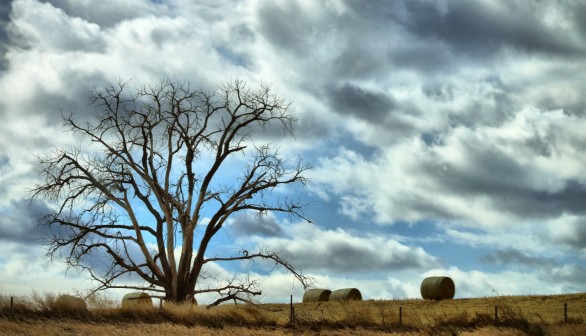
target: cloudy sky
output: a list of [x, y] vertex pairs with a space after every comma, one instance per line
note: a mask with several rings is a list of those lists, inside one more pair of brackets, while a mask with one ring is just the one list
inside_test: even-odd
[[[27, 294], [32, 290], [62, 292], [92, 287], [82, 274], [66, 270], [61, 262], [48, 262], [41, 240], [48, 230], [37, 227], [33, 219], [51, 205], [27, 200], [27, 190], [37, 182], [35, 154], [45, 154], [54, 147], [76, 143], [61, 127], [60, 110], [84, 115], [92, 112], [87, 99], [91, 89], [119, 79], [155, 83], [164, 77], [190, 82], [193, 87], [211, 88], [234, 79], [245, 79], [251, 86], [270, 82], [279, 94], [293, 100], [296, 118], [295, 139], [275, 140], [291, 158], [301, 155], [314, 167], [308, 189], [288, 191], [311, 205], [305, 211], [315, 224], [270, 214], [261, 221], [245, 216], [236, 216], [209, 252], [233, 251], [262, 244], [277, 250], [326, 288], [358, 287], [366, 299], [419, 297], [420, 280], [429, 275], [450, 275], [457, 285], [456, 297], [586, 292], [586, 36], [586, 3], [581, 1], [512, 0], [397, 0], [286, 0], [274, 1], [160, 0], [98, 1], [56, 0], [16, 0], [0, 5], [0, 295]], [[263, 280], [263, 302], [285, 301], [293, 293], [299, 301], [303, 291], [284, 270], [268, 268], [261, 264], [215, 265], [222, 272], [246, 271]]]

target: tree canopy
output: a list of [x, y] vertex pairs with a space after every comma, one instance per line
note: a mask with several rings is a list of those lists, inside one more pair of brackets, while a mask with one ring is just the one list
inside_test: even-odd
[[[98, 283], [97, 290], [112, 288], [129, 288], [156, 292], [167, 300], [178, 301], [190, 300], [196, 293], [218, 293], [216, 304], [226, 300], [247, 300], [261, 293], [257, 281], [246, 276], [217, 279], [215, 286], [199, 287], [197, 282], [206, 277], [204, 266], [211, 262], [266, 259], [286, 268], [305, 286], [311, 281], [277, 253], [264, 246], [257, 251], [242, 251], [224, 256], [207, 256], [206, 252], [211, 242], [230, 217], [239, 212], [252, 212], [261, 216], [269, 212], [279, 212], [303, 218], [303, 205], [297, 200], [272, 198], [270, 192], [280, 186], [305, 185], [308, 181], [304, 174], [308, 168], [300, 157], [294, 162], [286, 161], [270, 143], [255, 141], [255, 136], [270, 128], [280, 127], [284, 136], [292, 133], [296, 119], [291, 113], [290, 102], [273, 93], [271, 86], [263, 85], [255, 91], [239, 80], [219, 86], [217, 90], [191, 89], [189, 84], [163, 80], [155, 86], [146, 85], [136, 88], [129, 82], [118, 82], [93, 91], [90, 97], [95, 113], [88, 121], [79, 121], [75, 114], [62, 115], [65, 129], [74, 133], [79, 139], [78, 144], [67, 148], [56, 148], [50, 154], [38, 156], [40, 176], [43, 182], [31, 190], [32, 197], [48, 201], [54, 210], [41, 218], [41, 222], [52, 227], [52, 234], [47, 241], [51, 257], [63, 257], [69, 266], [86, 271]], [[237, 154], [240, 176], [228, 182], [222, 179], [223, 170]]]

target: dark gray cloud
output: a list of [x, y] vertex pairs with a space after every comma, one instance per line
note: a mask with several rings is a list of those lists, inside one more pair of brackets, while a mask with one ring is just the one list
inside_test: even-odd
[[[521, 165], [517, 158], [496, 148], [483, 148], [475, 147], [466, 153], [471, 163], [464, 167], [456, 168], [448, 164], [441, 167], [427, 164], [423, 169], [425, 176], [435, 176], [436, 182], [441, 185], [441, 189], [465, 197], [489, 197], [493, 200], [495, 209], [501, 212], [507, 212], [522, 218], [556, 218], [564, 213], [585, 214], [586, 210], [581, 200], [586, 199], [586, 186], [580, 182], [571, 180], [565, 181], [565, 186], [558, 190], [546, 191], [532, 187], [532, 182], [528, 180], [528, 171], [526, 166]], [[550, 144], [540, 143], [531, 145], [538, 155], [548, 154]]]
[[437, 2], [421, 1], [405, 1], [401, 3], [403, 11], [398, 11], [393, 15], [407, 30], [420, 37], [433, 40], [439, 40], [448, 44], [462, 54], [485, 57], [507, 47], [523, 51], [543, 53], [564, 56], [578, 56], [584, 54], [584, 47], [571, 40], [566, 31], [546, 26], [543, 17], [543, 10], [539, 3], [501, 2], [497, 4], [489, 4], [484, 2], [454, 1], [446, 2], [445, 10], [440, 9]]
[[288, 52], [292, 52], [298, 56], [304, 57], [311, 54], [311, 36], [315, 26], [303, 15], [291, 15], [291, 13], [302, 13], [303, 11], [297, 2], [288, 1], [279, 3], [273, 2], [268, 2], [263, 5], [259, 12], [260, 29], [263, 36], [278, 48]]
[[[547, 237], [543, 237], [543, 239], [552, 239], [552, 235], [555, 243], [562, 244], [568, 246], [573, 250], [579, 251], [586, 248], [586, 216], [576, 217], [564, 225], [558, 224]], [[578, 203], [583, 200], [583, 198], [576, 201]]]
[[114, 1], [102, 1], [98, 3], [89, 2], [83, 3], [73, 0], [44, 0], [44, 1], [65, 12], [68, 16], [81, 18], [90, 22], [95, 23], [102, 27], [112, 27], [121, 22], [149, 14], [153, 15], [166, 11], [166, 7], [161, 5], [155, 6], [147, 1], [139, 1], [135, 0], [122, 2]]
[[269, 237], [277, 237], [282, 235], [283, 231], [281, 227], [277, 222], [275, 217], [271, 215], [259, 216], [250, 213], [246, 214], [237, 214], [229, 226], [231, 231], [237, 236], [242, 236], [257, 235]]
[[555, 265], [555, 260], [548, 258], [536, 257], [525, 253], [519, 250], [514, 249], [510, 248], [512, 249], [498, 250], [493, 252], [485, 255], [480, 258], [480, 261], [500, 266], [512, 264], [526, 266], [530, 267], [545, 268], [549, 268]]
[[553, 267], [542, 272], [541, 277], [542, 278], [549, 283], [561, 284], [563, 288], [564, 292], [583, 292], [583, 285], [586, 281], [586, 269], [583, 264], [570, 263], [556, 267]]
[[338, 87], [330, 87], [326, 88], [326, 95], [332, 106], [336, 112], [342, 115], [348, 115], [374, 123], [376, 123], [386, 119], [389, 114], [397, 107], [397, 103], [389, 96], [385, 94], [374, 92], [347, 83]]
[[287, 231], [289, 238], [269, 238], [258, 241], [259, 245], [268, 246], [273, 250], [279, 251], [280, 255], [297, 267], [305, 271], [316, 272], [322, 274], [330, 272], [359, 276], [364, 272], [384, 272], [427, 268], [439, 265], [438, 259], [428, 254], [422, 248], [404, 245], [392, 237], [364, 235], [357, 233], [351, 233], [339, 228], [335, 230], [327, 230], [313, 224], [303, 223], [291, 226]]
[[9, 36], [7, 27], [10, 21], [10, 15], [12, 0], [0, 6], [0, 73], [5, 70], [8, 64], [7, 61], [6, 56], [9, 46]]
[[395, 251], [391, 249], [387, 249], [383, 247], [379, 250], [374, 250], [366, 246], [362, 246], [345, 240], [321, 242], [318, 238], [314, 243], [320, 247], [299, 249], [294, 247], [281, 250], [282, 255], [293, 264], [303, 270], [321, 273], [332, 272], [344, 274], [352, 274], [357, 275], [361, 272], [383, 272], [425, 268], [431, 266], [431, 262], [433, 258], [427, 255], [423, 255], [416, 250]]
[[[99, 112], [99, 108], [90, 104], [90, 96], [93, 89], [96, 88], [101, 89], [108, 84], [109, 79], [99, 73], [91, 74], [82, 73], [69, 69], [65, 71], [67, 77], [59, 85], [65, 88], [66, 92], [56, 92], [53, 87], [39, 87], [32, 98], [22, 102], [18, 107], [19, 109], [18, 113], [23, 117], [34, 118], [38, 116], [46, 116], [44, 120], [47, 126], [62, 126], [62, 121], [61, 114], [72, 114], [80, 121], [94, 120], [94, 114]], [[39, 143], [31, 146], [31, 148], [42, 148], [50, 144], [45, 139], [41, 139]], [[37, 134], [33, 134], [29, 139], [22, 140], [28, 142], [37, 140]], [[12, 113], [8, 117], [14, 118], [13, 112], [5, 111], [0, 111], [0, 115], [4, 113]], [[18, 132], [19, 130], [8, 130]]]
[[398, 35], [393, 31], [394, 23], [387, 20], [371, 20], [347, 11], [337, 11], [324, 3], [317, 3], [307, 6], [295, 1], [282, 1], [277, 3], [263, 3], [258, 10], [259, 34], [284, 57], [291, 57], [292, 66], [302, 66], [298, 71], [307, 72], [304, 81], [304, 86], [311, 91], [342, 79], [358, 79], [387, 78], [392, 65], [388, 58], [388, 50], [395, 46], [390, 36]]
[[573, 7], [568, 9], [569, 14], [572, 16], [573, 20], [581, 35], [583, 39], [586, 39], [586, 3], [576, 2], [571, 5]]
[[10, 207], [0, 210], [0, 240], [7, 241], [13, 241], [29, 245], [40, 245], [43, 241], [51, 232], [51, 228], [44, 225], [38, 225], [38, 219], [43, 215], [47, 214], [50, 210], [45, 203], [36, 200], [32, 201], [25, 199], [10, 201]]
[[456, 167], [449, 164], [451, 163], [439, 163], [442, 166], [428, 165], [423, 168], [424, 174], [436, 177], [438, 182], [442, 184], [443, 188], [451, 191], [460, 195], [471, 195], [481, 192], [487, 194], [502, 193], [506, 194], [521, 189], [526, 189], [522, 178], [525, 174], [525, 170], [513, 157], [497, 148], [477, 146], [471, 143], [466, 143], [470, 146], [466, 152], [469, 164], [462, 167]]
[[377, 77], [391, 70], [384, 70], [391, 65], [388, 59], [388, 55], [384, 54], [384, 50], [370, 50], [368, 46], [364, 46], [360, 45], [361, 41], [357, 41], [351, 41], [357, 44], [351, 47], [342, 45], [343, 49], [338, 54], [334, 55], [331, 64], [332, 77], [352, 79], [362, 79], [370, 77]]
[[388, 59], [393, 65], [394, 68], [403, 70], [408, 69], [425, 72], [427, 75], [431, 75], [448, 73], [455, 70], [458, 57], [442, 44], [435, 41], [419, 42], [402, 44], [395, 48], [389, 50], [387, 55]]
[[586, 209], [583, 202], [586, 196], [586, 185], [571, 180], [566, 182], [565, 187], [561, 190], [552, 192], [540, 191], [536, 191], [528, 189], [520, 189], [508, 194], [503, 190], [500, 198], [495, 198], [497, 207], [501, 209], [506, 209], [517, 215], [527, 218], [555, 218], [567, 213], [571, 213], [577, 215], [582, 215], [586, 214]]

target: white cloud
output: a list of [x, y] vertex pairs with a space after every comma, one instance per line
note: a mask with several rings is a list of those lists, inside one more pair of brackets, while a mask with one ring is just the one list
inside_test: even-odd
[[[311, 175], [313, 182], [322, 189], [341, 197], [341, 211], [354, 219], [372, 212], [372, 219], [380, 223], [390, 223], [401, 220], [414, 221], [435, 218], [488, 227], [504, 227], [511, 223], [540, 217], [542, 202], [558, 194], [559, 206], [571, 208], [573, 200], [563, 196], [570, 192], [571, 183], [585, 183], [582, 173], [586, 167], [578, 154], [583, 150], [586, 138], [580, 131], [584, 126], [585, 120], [565, 114], [561, 111], [541, 111], [535, 108], [527, 107], [514, 115], [504, 123], [496, 126], [478, 126], [473, 128], [457, 127], [439, 136], [430, 146], [418, 138], [407, 139], [398, 144], [382, 148], [370, 159], [357, 152], [341, 148], [334, 157], [322, 159], [318, 167]], [[556, 217], [558, 213], [552, 213], [546, 216]]]
[[3, 257], [0, 260], [0, 273], [2, 277], [0, 281], [0, 290], [2, 294], [21, 295], [29, 295], [34, 291], [41, 293], [74, 293], [78, 291], [85, 291], [93, 285], [83, 276], [81, 276], [74, 270], [67, 271], [65, 264], [59, 261], [51, 262], [46, 255], [46, 251], [43, 247], [29, 246], [25, 248], [17, 243], [9, 243], [3, 242], [0, 246], [0, 253]]
[[[384, 277], [364, 279], [357, 279], [334, 275], [310, 274], [317, 280], [316, 288], [326, 288], [332, 290], [344, 288], [358, 288], [361, 292], [364, 299], [394, 299], [421, 298], [420, 289], [421, 283], [427, 276], [448, 276], [453, 279], [456, 289], [456, 298], [485, 297], [507, 295], [553, 294], [569, 292], [577, 287], [566, 287], [563, 283], [551, 285], [541, 271], [530, 272], [520, 271], [485, 272], [480, 270], [463, 270], [455, 267], [431, 269], [423, 273], [417, 272], [402, 272]], [[261, 302], [288, 302], [290, 295], [294, 295], [294, 302], [300, 302], [303, 294], [303, 289], [299, 286], [294, 284], [291, 276], [280, 272], [274, 272], [268, 275], [258, 275], [262, 281], [261, 288], [263, 292]], [[554, 273], [560, 276], [576, 277], [575, 269], [559, 269], [555, 268]]]
[[265, 246], [271, 250], [276, 251], [294, 266], [307, 272], [322, 272], [322, 274], [335, 273], [358, 276], [367, 272], [382, 272], [425, 268], [437, 263], [436, 258], [430, 255], [420, 247], [408, 246], [398, 241], [397, 237], [372, 234], [362, 234], [345, 230], [341, 228], [334, 230], [325, 229], [310, 223], [303, 222], [296, 224], [290, 224], [282, 229], [289, 235], [285, 238], [281, 237], [252, 237], [249, 241], [245, 238], [239, 240], [239, 242], [249, 245]]
[[104, 41], [100, 38], [100, 27], [96, 24], [84, 20], [78, 17], [70, 17], [60, 9], [53, 6], [49, 3], [40, 3], [33, 0], [13, 1], [11, 29], [11, 33], [16, 35], [25, 48], [30, 47], [45, 51], [58, 49], [63, 51], [84, 50], [93, 50], [100, 46]]

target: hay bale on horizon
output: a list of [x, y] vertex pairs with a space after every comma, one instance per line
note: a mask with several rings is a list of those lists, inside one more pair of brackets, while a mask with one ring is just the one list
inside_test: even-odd
[[122, 308], [152, 308], [153, 304], [152, 299], [150, 295], [144, 292], [134, 292], [124, 295], [122, 301]]
[[302, 303], [312, 302], [325, 302], [329, 300], [330, 295], [333, 291], [326, 289], [313, 288], [315, 289], [310, 289], [304, 292]]
[[332, 292], [329, 298], [329, 301], [362, 301], [362, 296], [360, 291], [356, 288], [345, 288], [343, 289], [339, 289]]
[[88, 311], [86, 301], [81, 298], [75, 296], [69, 295], [64, 294], [59, 296], [56, 300], [54, 306], [55, 310], [65, 311], [86, 312]]
[[440, 300], [453, 299], [455, 292], [455, 285], [453, 281], [450, 277], [444, 276], [434, 276], [425, 278], [422, 282], [420, 290], [423, 299], [434, 300]]

